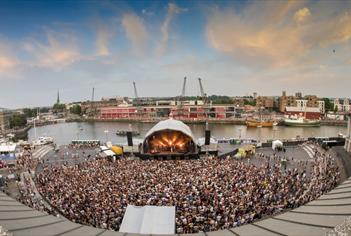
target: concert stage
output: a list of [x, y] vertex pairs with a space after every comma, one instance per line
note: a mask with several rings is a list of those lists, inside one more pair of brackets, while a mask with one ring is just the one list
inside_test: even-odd
[[162, 121], [158, 123], [148, 131], [142, 144], [141, 152], [137, 155], [142, 159], [191, 159], [198, 158], [199, 155], [197, 146], [192, 132], [189, 127], [182, 122], [177, 120], [170, 119]]

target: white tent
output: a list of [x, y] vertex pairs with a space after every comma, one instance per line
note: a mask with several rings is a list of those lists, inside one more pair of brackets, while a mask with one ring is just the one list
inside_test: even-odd
[[115, 156], [116, 154], [111, 150], [104, 150], [103, 152], [107, 157], [111, 156]]
[[279, 147], [282, 148], [283, 146], [283, 142], [279, 140], [276, 140], [272, 142], [272, 149], [274, 150]]
[[148, 234], [175, 234], [175, 206], [146, 206], [140, 207], [138, 206], [128, 205], [119, 231], [127, 233]]

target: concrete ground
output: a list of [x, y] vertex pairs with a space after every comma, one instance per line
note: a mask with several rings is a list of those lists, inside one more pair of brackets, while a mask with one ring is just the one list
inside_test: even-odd
[[[348, 178], [335, 189], [315, 200], [305, 205], [287, 212], [258, 221], [247, 225], [220, 231], [192, 234], [200, 236], [232, 236], [284, 235], [334, 235], [330, 233], [337, 225], [342, 223], [347, 216], [351, 216], [351, 178]], [[58, 235], [79, 235], [125, 236], [137, 235], [135, 234], [123, 233], [99, 229], [74, 223], [62, 218], [60, 218], [37, 211], [23, 205], [0, 191], [0, 225], [11, 232], [15, 236], [24, 235], [29, 236], [34, 235], [38, 236], [45, 235], [49, 236]], [[65, 161], [72, 163], [79, 163], [95, 153], [95, 150], [85, 151], [85, 157], [76, 159], [66, 153], [65, 148], [58, 153], [50, 152], [44, 157], [46, 163], [55, 165]], [[285, 155], [288, 157], [293, 155], [299, 161], [311, 161], [308, 153], [301, 147], [287, 148]], [[273, 154], [271, 148], [263, 148], [256, 151], [269, 155]], [[262, 160], [253, 158], [252, 163], [261, 164]], [[343, 163], [348, 164], [344, 159]], [[292, 167], [295, 162], [291, 162]], [[351, 157], [342, 156], [351, 159]]]

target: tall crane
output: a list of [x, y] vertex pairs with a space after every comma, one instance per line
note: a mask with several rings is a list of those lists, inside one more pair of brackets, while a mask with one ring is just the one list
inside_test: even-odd
[[204, 89], [202, 83], [202, 79], [200, 78], [198, 78], [200, 89], [202, 99], [205, 100], [206, 96], [205, 91], [204, 93]]
[[135, 98], [135, 103], [137, 111], [137, 115], [140, 116], [141, 116], [141, 113], [140, 100], [138, 95], [135, 81], [133, 81], [134, 94]]
[[177, 114], [180, 118], [181, 117], [184, 115], [184, 106], [183, 101], [185, 96], [186, 84], [187, 79], [188, 78], [184, 77], [182, 89], [181, 94], [179, 97], [178, 102]]
[[186, 83], [187, 78], [185, 77], [184, 76], [182, 91], [181, 97], [184, 98], [185, 95]]
[[133, 81], [134, 93], [136, 101], [137, 100], [139, 99], [138, 95], [135, 81]]
[[208, 108], [209, 110], [208, 104], [209, 106], [208, 102], [208, 98], [207, 95], [204, 91], [204, 89], [202, 83], [202, 79], [200, 78], [198, 78], [200, 90], [201, 95], [203, 103], [203, 106], [205, 118], [209, 118], [207, 117], [208, 115]]
[[94, 117], [96, 115], [96, 111], [94, 105], [94, 94], [95, 90], [93, 86], [92, 91], [92, 95], [90, 105], [90, 110], [89, 115]]

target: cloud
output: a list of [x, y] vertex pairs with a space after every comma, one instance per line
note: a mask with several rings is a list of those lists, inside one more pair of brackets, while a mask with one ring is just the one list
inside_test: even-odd
[[136, 15], [132, 14], [125, 14], [122, 19], [122, 25], [125, 31], [126, 35], [126, 36], [132, 43], [134, 52], [138, 54], [144, 52], [148, 37], [148, 34], [146, 30], [142, 20]]
[[33, 58], [33, 62], [29, 62], [28, 64], [33, 66], [46, 67], [59, 70], [81, 59], [77, 40], [70, 32], [64, 32], [46, 31], [46, 41], [48, 41], [44, 43], [36, 40], [32, 40], [24, 43], [24, 48], [27, 52]]
[[17, 63], [16, 60], [10, 58], [2, 55], [0, 55], [0, 72], [2, 72], [6, 71], [15, 67]]
[[242, 11], [238, 12], [232, 9], [214, 9], [209, 15], [206, 27], [206, 35], [210, 46], [217, 51], [233, 58], [237, 61], [250, 66], [271, 66], [275, 67], [288, 66], [304, 63], [319, 63], [320, 58], [313, 57], [314, 53], [324, 47], [349, 41], [351, 37], [351, 14], [347, 10], [342, 2], [336, 2], [337, 4], [327, 4], [322, 1], [322, 3], [312, 5], [307, 7], [305, 1], [254, 1], [247, 4]]
[[158, 45], [156, 50], [158, 54], [164, 54], [167, 48], [168, 43], [169, 39], [169, 26], [175, 14], [180, 14], [180, 13], [188, 11], [188, 9], [179, 7], [175, 4], [173, 3], [169, 3], [168, 6], [167, 14], [163, 23], [161, 26], [161, 32], [162, 36], [160, 41]]
[[307, 17], [311, 15], [310, 10], [308, 8], [304, 7], [305, 8], [300, 9], [295, 13], [294, 18], [297, 23], [300, 23], [304, 21]]
[[115, 31], [113, 30], [108, 26], [100, 24], [100, 25], [97, 26], [96, 31], [96, 40], [97, 54], [100, 56], [106, 56], [110, 55], [109, 47], [109, 43], [112, 38], [114, 37], [115, 33]]
[[149, 16], [149, 17], [154, 15], [154, 12], [152, 11], [147, 10], [149, 9], [142, 9], [142, 11], [141, 11], [143, 15]]
[[14, 50], [11, 44], [6, 42], [0, 42], [0, 73], [3, 74], [9, 75], [12, 71], [19, 63], [19, 61], [17, 59], [11, 52], [15, 51]]

